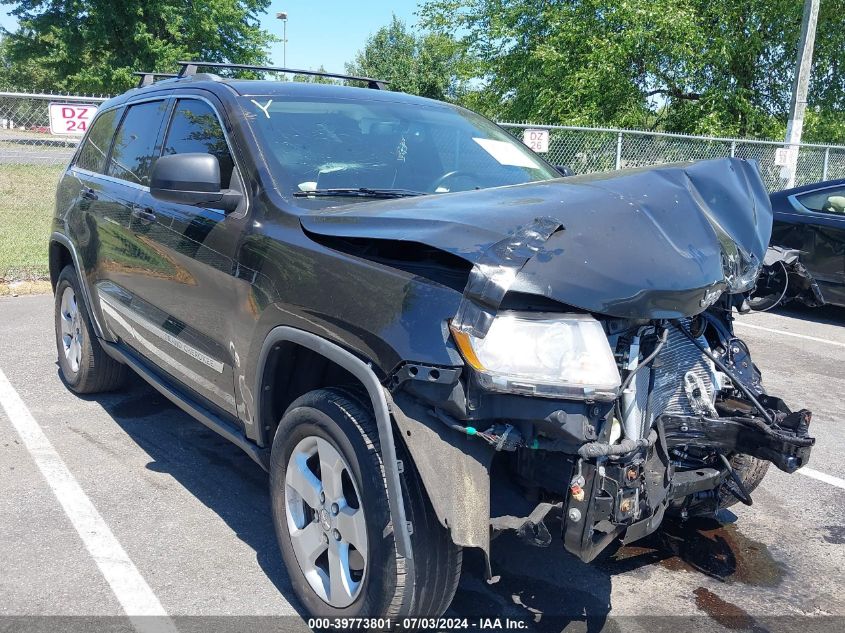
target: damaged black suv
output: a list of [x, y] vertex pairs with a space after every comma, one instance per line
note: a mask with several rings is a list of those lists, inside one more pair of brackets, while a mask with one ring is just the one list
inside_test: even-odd
[[69, 387], [80, 394], [118, 388], [129, 367], [199, 421], [235, 443], [269, 472], [273, 518], [284, 562], [301, 603], [314, 615], [368, 616], [437, 615], [448, 609], [460, 575], [463, 547], [488, 552], [493, 535], [513, 529], [533, 545], [562, 547], [588, 562], [615, 540], [630, 542], [657, 530], [665, 516], [708, 516], [738, 501], [747, 503], [770, 463], [790, 473], [807, 463], [814, 440], [808, 436], [809, 411], [794, 412], [766, 391], [747, 347], [732, 331], [733, 313], [744, 311], [770, 237], [773, 214], [755, 163], [732, 159], [560, 178], [559, 172], [490, 121], [456, 106], [388, 91], [379, 80], [332, 76], [364, 87], [220, 78], [214, 64], [189, 62], [174, 79], [142, 78], [140, 87], [103, 104], [59, 185], [50, 251], [59, 365]]

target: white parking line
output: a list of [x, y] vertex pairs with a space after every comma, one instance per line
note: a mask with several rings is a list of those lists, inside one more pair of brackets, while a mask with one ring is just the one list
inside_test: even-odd
[[153, 592], [95, 507], [65, 464], [4, 373], [0, 369], [0, 402], [8, 417], [96, 564], [137, 631], [145, 633], [176, 633], [176, 628]]
[[808, 467], [804, 467], [796, 471], [798, 473], [817, 480], [842, 489], [845, 490], [845, 480], [816, 470]]
[[817, 342], [832, 346], [845, 347], [845, 343], [817, 337], [795, 333], [791, 332], [752, 324], [742, 321], [737, 320], [733, 323], [741, 327], [745, 327], [773, 333]]

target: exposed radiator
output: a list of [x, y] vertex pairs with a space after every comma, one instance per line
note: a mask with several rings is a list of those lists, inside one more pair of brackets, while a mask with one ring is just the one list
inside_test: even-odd
[[[684, 376], [689, 372], [698, 377], [706, 393], [701, 395], [712, 404], [716, 394], [716, 372], [713, 363], [685, 336], [673, 327], [670, 327], [667, 342], [652, 365], [654, 377], [653, 387], [649, 399], [649, 408], [652, 420], [657, 416], [666, 413], [689, 415], [695, 415], [684, 386]], [[703, 335], [698, 341], [705, 346], [709, 345]], [[684, 327], [689, 328], [689, 321], [680, 321]]]

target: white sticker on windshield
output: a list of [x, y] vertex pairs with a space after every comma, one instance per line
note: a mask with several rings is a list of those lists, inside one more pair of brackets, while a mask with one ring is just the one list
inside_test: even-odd
[[502, 165], [533, 168], [537, 168], [537, 164], [527, 155], [522, 152], [519, 147], [512, 143], [508, 142], [474, 137], [473, 140], [479, 145], [498, 162]]
[[252, 99], [250, 101], [263, 112], [268, 120], [270, 117], [268, 110], [273, 101], [272, 99], [268, 100], [264, 106], [260, 105], [256, 100]]

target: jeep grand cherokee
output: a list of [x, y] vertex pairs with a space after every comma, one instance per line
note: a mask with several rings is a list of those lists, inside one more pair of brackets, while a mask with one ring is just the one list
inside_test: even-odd
[[181, 408], [243, 449], [269, 473], [273, 519], [282, 555], [298, 598], [313, 615], [437, 615], [447, 610], [459, 579], [464, 547], [489, 552], [492, 535], [513, 529], [531, 546], [561, 546], [588, 562], [615, 540], [634, 541], [658, 529], [664, 516], [709, 516], [738, 501], [747, 503], [770, 463], [789, 473], [806, 464], [814, 440], [808, 436], [809, 411], [794, 412], [764, 389], [760, 372], [732, 326], [735, 311], [744, 310], [769, 240], [773, 213], [754, 162], [727, 159], [562, 178], [556, 169], [485, 118], [453, 105], [393, 92], [374, 79], [333, 76], [369, 87], [231, 79], [197, 71], [222, 65], [186, 61], [175, 79], [142, 78], [141, 86], [103, 104], [59, 185], [50, 249], [58, 359], [65, 382], [79, 394], [116, 389], [131, 368]]

